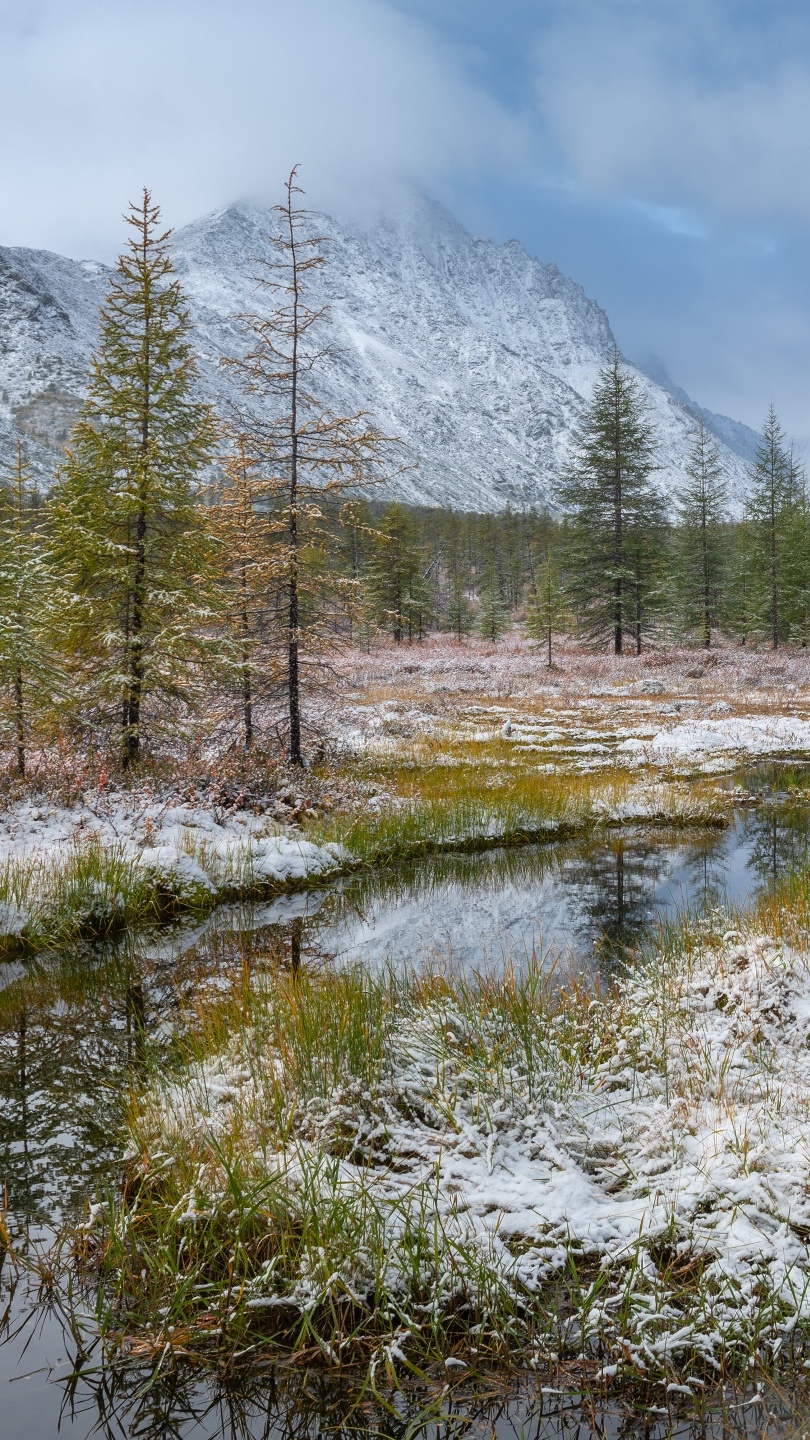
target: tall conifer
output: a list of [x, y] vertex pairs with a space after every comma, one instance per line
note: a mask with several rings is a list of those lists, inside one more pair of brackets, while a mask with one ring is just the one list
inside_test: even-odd
[[209, 532], [213, 540], [212, 566], [221, 602], [224, 637], [223, 660], [229, 688], [239, 696], [244, 748], [249, 749], [254, 741], [256, 700], [278, 681], [281, 669], [280, 658], [273, 648], [272, 608], [283, 580], [284, 563], [273, 543], [273, 523], [266, 506], [266, 482], [247, 453], [243, 440], [239, 439], [224, 463], [223, 474], [213, 490], [206, 513]]
[[366, 583], [373, 611], [377, 619], [398, 643], [421, 635], [426, 626], [430, 611], [430, 592], [425, 576], [425, 551], [420, 541], [414, 518], [403, 505], [395, 502], [386, 508], [380, 523], [372, 561], [366, 574]]
[[119, 258], [101, 315], [99, 343], [89, 378], [88, 395], [53, 502], [54, 523], [64, 564], [81, 605], [76, 607], [73, 640], [76, 660], [84, 665], [86, 703], [102, 718], [118, 720], [122, 764], [126, 769], [138, 759], [142, 744], [144, 702], [155, 694], [174, 707], [183, 695], [201, 607], [198, 587], [201, 529], [195, 507], [194, 481], [211, 455], [215, 432], [210, 411], [196, 396], [196, 368], [192, 352], [189, 315], [168, 252], [169, 231], [161, 231], [159, 210], [145, 189], [140, 204], [132, 206], [126, 219], [130, 232], [127, 248]]
[[526, 630], [528, 635], [546, 646], [547, 664], [550, 669], [553, 663], [552, 647], [554, 634], [562, 629], [566, 622], [565, 595], [557, 559], [549, 547], [537, 564], [533, 566], [535, 581], [534, 591], [530, 594], [527, 605]]
[[686, 469], [686, 481], [682, 489], [678, 509], [680, 528], [677, 547], [678, 583], [687, 627], [697, 629], [703, 646], [710, 649], [712, 632], [717, 627], [723, 580], [727, 565], [727, 543], [724, 528], [727, 500], [727, 487], [716, 443], [701, 419]]
[[651, 479], [655, 467], [652, 429], [646, 420], [641, 393], [616, 354], [600, 373], [572, 465], [559, 488], [560, 501], [569, 513], [570, 553], [568, 557], [573, 599], [586, 631], [594, 638], [610, 635], [615, 653], [623, 653], [627, 632], [636, 630], [639, 643], [642, 612], [652, 583], [655, 538], [662, 528], [663, 506]]
[[329, 351], [323, 336], [330, 309], [317, 300], [315, 280], [325, 262], [323, 237], [313, 233], [310, 214], [297, 205], [297, 166], [286, 180], [286, 200], [274, 208], [280, 225], [270, 239], [271, 252], [261, 265], [257, 285], [274, 304], [270, 314], [240, 316], [250, 346], [242, 356], [225, 358], [251, 394], [263, 400], [262, 408], [245, 409], [240, 418], [246, 452], [265, 474], [267, 508], [274, 514], [275, 547], [282, 568], [283, 608], [277, 611], [276, 631], [285, 656], [284, 680], [289, 730], [289, 758], [293, 764], [302, 765], [302, 669], [309, 661], [315, 664], [334, 630], [334, 610], [340, 599], [341, 586], [333, 565], [334, 535], [325, 522], [324, 506], [371, 483], [381, 439], [364, 415], [337, 416], [324, 404], [318, 380]]
[[761, 594], [761, 618], [772, 647], [776, 649], [787, 633], [789, 602], [789, 568], [787, 564], [788, 545], [794, 511], [794, 479], [785, 445], [785, 436], [772, 403], [765, 420], [751, 479], [748, 508], [752, 521], [752, 534], [758, 554], [759, 566], [758, 572]]
[[34, 486], [18, 441], [16, 463], [10, 477], [7, 501], [0, 511], [0, 680], [2, 684], [4, 719], [12, 737], [18, 775], [25, 776], [27, 751], [32, 735], [46, 718], [54, 716], [65, 695], [65, 678], [58, 659], [59, 618], [63, 603], [44, 540], [40, 514], [32, 502]]

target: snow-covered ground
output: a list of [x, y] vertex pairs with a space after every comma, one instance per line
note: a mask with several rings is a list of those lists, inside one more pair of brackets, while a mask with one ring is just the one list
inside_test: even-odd
[[[346, 855], [338, 845], [317, 845], [294, 833], [282, 833], [265, 816], [246, 811], [215, 812], [209, 807], [170, 802], [146, 794], [108, 790], [95, 793], [72, 805], [57, 805], [42, 797], [9, 806], [0, 816], [0, 868], [6, 875], [5, 889], [14, 894], [19, 887], [14, 877], [35, 865], [35, 875], [53, 879], [54, 894], [33, 887], [45, 909], [59, 900], [59, 874], [69, 873], [71, 862], [97, 849], [135, 867], [178, 899], [191, 894], [216, 896], [235, 887], [302, 883], [313, 877], [336, 872], [345, 863]], [[34, 910], [29, 914], [25, 904], [0, 904], [0, 936], [20, 934], [39, 906], [34, 894]]]
[[434, 636], [425, 645], [390, 647], [371, 654], [349, 653], [340, 661], [346, 681], [343, 702], [336, 713], [347, 743], [358, 753], [395, 754], [401, 746], [447, 739], [484, 746], [504, 738], [519, 756], [541, 767], [595, 772], [610, 767], [722, 772], [759, 758], [810, 754], [810, 658], [804, 650], [779, 653], [721, 649], [707, 656], [691, 649], [621, 657], [585, 652], [571, 645], [559, 645], [555, 667], [549, 671], [538, 649], [515, 633], [496, 646], [472, 639], [459, 646], [447, 636]]
[[[304, 1185], [328, 1184], [316, 1156], [331, 1157], [330, 1192], [389, 1216], [385, 1283], [405, 1296], [410, 1259], [398, 1260], [398, 1232], [417, 1215], [447, 1249], [446, 1264], [464, 1269], [460, 1254], [473, 1252], [485, 1274], [522, 1296], [540, 1296], [577, 1261], [586, 1293], [552, 1335], [542, 1336], [544, 1303], [534, 1315], [540, 1351], [560, 1348], [579, 1353], [597, 1336], [617, 1360], [648, 1372], [670, 1365], [712, 1366], [729, 1352], [771, 1354], [800, 1337], [810, 1311], [810, 959], [757, 934], [730, 932], [674, 957], [665, 955], [624, 981], [619, 994], [584, 1007], [536, 1032], [533, 1073], [491, 1009], [487, 1018], [446, 993], [405, 1007], [392, 1026], [381, 1078], [371, 1089], [348, 1073], [328, 1094], [299, 1098], [290, 1138], [268, 1145], [272, 1086], [285, 1083], [285, 1056], [247, 1035], [178, 1083], [165, 1084], [147, 1096], [145, 1125], [157, 1165], [189, 1149], [204, 1159], [179, 1223], [217, 1204], [222, 1180], [210, 1142], [220, 1146], [232, 1130], [246, 1158], [260, 1135], [265, 1166], [301, 1205]], [[259, 1306], [283, 1299], [306, 1311], [318, 1302], [311, 1273], [287, 1281], [269, 1265], [248, 1286], [249, 1303]], [[372, 1264], [360, 1241], [357, 1254], [348, 1245], [337, 1280], [354, 1296], [373, 1285]]]
[[736, 765], [741, 759], [788, 754], [810, 754], [810, 720], [776, 715], [742, 716], [727, 715], [720, 718], [698, 718], [677, 724], [656, 734], [644, 752], [654, 764], [678, 768], [684, 765], [700, 764], [705, 768], [723, 768], [725, 764]]

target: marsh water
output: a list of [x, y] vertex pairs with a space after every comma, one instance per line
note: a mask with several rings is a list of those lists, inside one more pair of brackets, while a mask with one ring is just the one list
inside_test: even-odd
[[[171, 1062], [173, 1036], [187, 1024], [196, 998], [241, 981], [246, 971], [290, 965], [451, 966], [485, 970], [537, 961], [550, 967], [607, 969], [629, 962], [654, 925], [683, 911], [741, 907], [807, 860], [810, 841], [810, 767], [769, 767], [751, 772], [729, 796], [729, 827], [672, 831], [641, 826], [601, 831], [586, 840], [440, 857], [391, 868], [257, 907], [221, 909], [199, 926], [180, 925], [99, 947], [0, 965], [0, 1188], [18, 1253], [48, 1246], [54, 1226], [118, 1179], [123, 1103], [151, 1051]], [[7, 1311], [0, 1353], [0, 1436], [7, 1440], [48, 1440], [60, 1432], [74, 1440], [91, 1436], [238, 1437], [315, 1433], [325, 1428], [392, 1434], [482, 1426], [488, 1435], [549, 1435], [637, 1434], [762, 1434], [766, 1410], [750, 1397], [676, 1423], [664, 1414], [637, 1419], [611, 1411], [589, 1414], [569, 1397], [540, 1392], [463, 1407], [454, 1417], [358, 1411], [348, 1422], [334, 1394], [279, 1392], [270, 1374], [256, 1373], [246, 1386], [218, 1390], [200, 1378], [172, 1375], [144, 1392], [137, 1369], [111, 1374], [91, 1342], [82, 1347], [49, 1306], [5, 1256], [0, 1265], [0, 1320]], [[771, 1396], [768, 1434], [790, 1433], [787, 1407]]]

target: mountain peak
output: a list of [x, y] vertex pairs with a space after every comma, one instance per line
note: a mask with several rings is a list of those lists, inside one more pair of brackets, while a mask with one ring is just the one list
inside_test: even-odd
[[[516, 238], [501, 244], [469, 234], [444, 206], [413, 188], [392, 196], [369, 223], [343, 223], [315, 211], [312, 224], [327, 239], [327, 266], [311, 274], [314, 304], [329, 306], [333, 322], [334, 355], [320, 377], [322, 399], [338, 413], [371, 412], [383, 431], [401, 437], [414, 466], [396, 484], [402, 499], [479, 509], [548, 504], [556, 477], [567, 462], [596, 379], [616, 344], [605, 312], [554, 264], [530, 256]], [[0, 356], [0, 448], [10, 449], [15, 433], [25, 435], [39, 469], [52, 468], [80, 402], [108, 272], [54, 256], [0, 249], [0, 301], [4, 309], [6, 349]], [[204, 393], [223, 412], [233, 400], [233, 374], [220, 365], [221, 356], [236, 353], [245, 343], [234, 317], [273, 304], [255, 281], [277, 219], [269, 207], [244, 198], [177, 230], [171, 243], [193, 317]], [[640, 368], [637, 377], [660, 442], [660, 481], [667, 494], [676, 494], [701, 411], [665, 375], [653, 379]], [[746, 427], [714, 416], [732, 486], [742, 487], [746, 468], [739, 454]]]

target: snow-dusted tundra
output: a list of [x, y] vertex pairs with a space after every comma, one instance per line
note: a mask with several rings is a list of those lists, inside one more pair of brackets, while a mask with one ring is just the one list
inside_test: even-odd
[[[605, 1375], [620, 1367], [699, 1385], [727, 1360], [773, 1359], [786, 1344], [806, 1354], [805, 1328], [810, 1319], [810, 982], [809, 957], [756, 934], [713, 933], [709, 924], [693, 951], [660, 956], [627, 978], [617, 994], [535, 1019], [533, 1039], [517, 1038], [498, 999], [476, 1004], [446, 989], [394, 1001], [384, 1057], [374, 1080], [343, 1067], [330, 1086], [303, 1089], [289, 1047], [244, 1031], [226, 1051], [195, 1067], [183, 1084], [165, 1082], [147, 1096], [136, 1143], [146, 1173], [174, 1167], [191, 1178], [186, 1196], [173, 1204], [178, 1225], [193, 1228], [233, 1202], [222, 1161], [234, 1149], [253, 1179], [280, 1186], [294, 1214], [345, 1205], [347, 1239], [339, 1256], [312, 1254], [293, 1274], [280, 1262], [257, 1264], [235, 1309], [275, 1312], [280, 1305], [314, 1316], [321, 1304], [350, 1296], [372, 1332], [389, 1295], [397, 1308], [396, 1354], [402, 1360], [428, 1316], [415, 1300], [414, 1258], [407, 1236], [417, 1222], [430, 1237], [421, 1280], [449, 1312], [461, 1303], [486, 1316], [500, 1285], [515, 1304], [511, 1335], [532, 1356], [595, 1354]], [[501, 1322], [492, 1310], [469, 1342]], [[560, 1308], [557, 1281], [569, 1285], [569, 1302]]]

